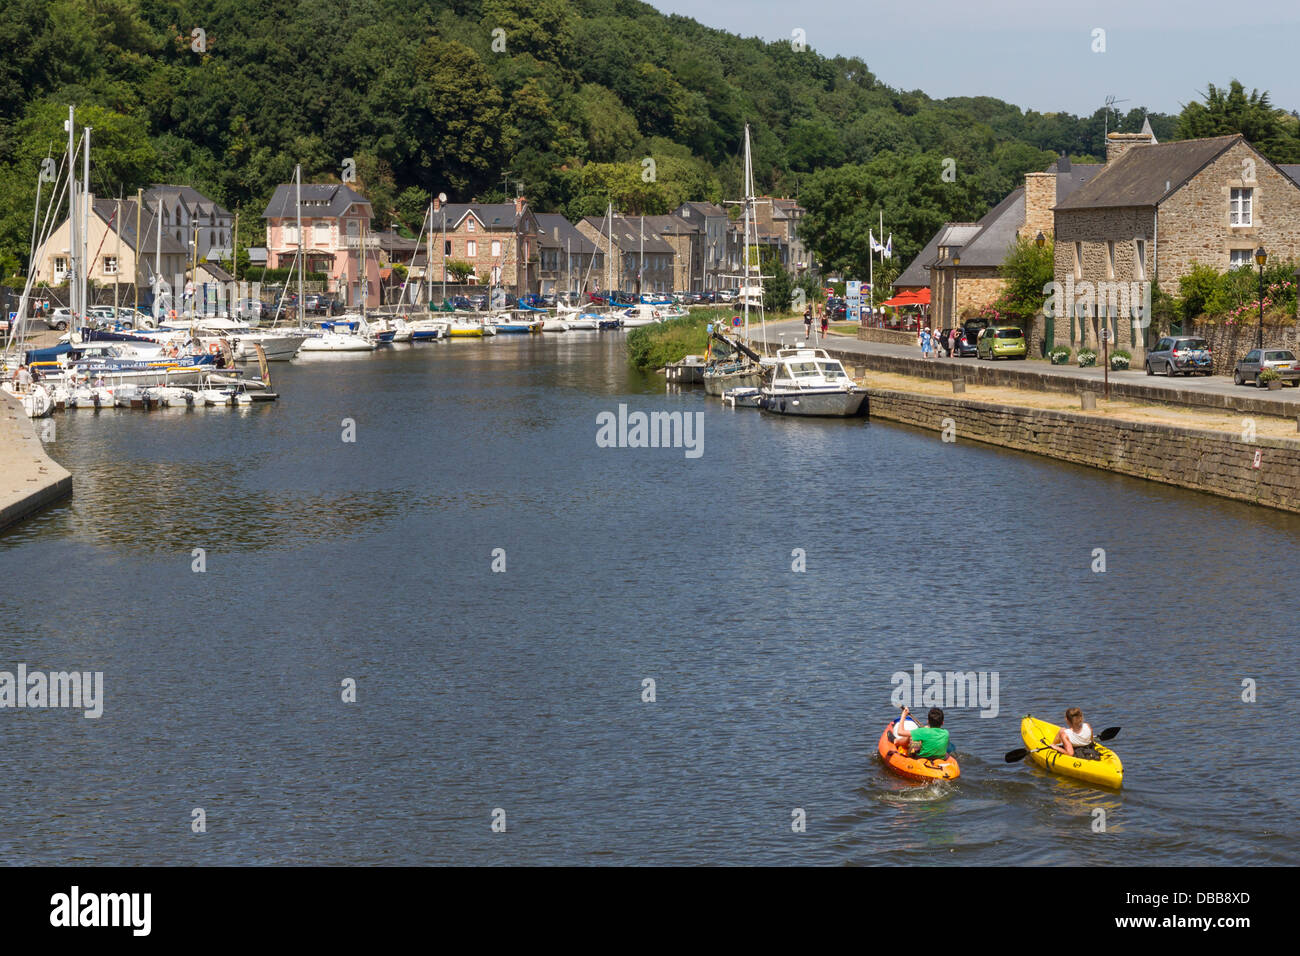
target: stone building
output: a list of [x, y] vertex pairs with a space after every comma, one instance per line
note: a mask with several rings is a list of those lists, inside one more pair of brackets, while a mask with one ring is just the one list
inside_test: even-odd
[[517, 295], [538, 291], [540, 259], [540, 224], [522, 196], [509, 203], [448, 204], [434, 210], [432, 220], [434, 251], [432, 269], [434, 280], [441, 281], [448, 262], [467, 261], [474, 269], [474, 281], [505, 287]]
[[1043, 172], [1027, 172], [1024, 185], [1019, 186], [975, 223], [946, 223], [892, 284], [894, 293], [929, 285], [931, 292], [931, 325], [936, 328], [958, 327], [964, 318], [992, 304], [1006, 287], [1001, 267], [1018, 238], [1034, 239], [1041, 232], [1047, 240], [1054, 236], [1053, 208], [1091, 180], [1103, 167], [1092, 164], [1073, 164], [1063, 156]]
[[726, 261], [727, 257], [729, 215], [723, 207], [707, 202], [687, 202], [678, 207], [673, 214], [700, 232], [700, 265], [698, 274], [702, 284], [690, 286], [692, 290], [716, 290], [728, 286], [723, 276], [728, 270]]
[[1179, 280], [1197, 263], [1222, 271], [1254, 263], [1254, 250], [1262, 244], [1271, 260], [1300, 260], [1300, 187], [1287, 171], [1271, 163], [1239, 134], [1160, 144], [1146, 131], [1135, 134], [1110, 133], [1107, 142], [1107, 163], [1099, 174], [1055, 206], [1055, 277], [1059, 293], [1046, 325], [1049, 340], [1072, 348], [1099, 347], [1101, 330], [1108, 328], [1117, 347], [1132, 352], [1134, 367], [1141, 366], [1150, 333], [1142, 320], [1144, 284], [1151, 283], [1170, 295], [1179, 292]]
[[[576, 228], [597, 246], [601, 254], [610, 257], [609, 266], [615, 290], [637, 293], [671, 293], [674, 274], [674, 249], [642, 222], [642, 217], [631, 218], [616, 213], [611, 224], [606, 217], [589, 216], [577, 223]], [[604, 276], [597, 287], [604, 290]]]
[[539, 292], [544, 293], [592, 292], [604, 281], [604, 256], [594, 242], [580, 231], [561, 214], [540, 214], [536, 215], [540, 231]]
[[378, 241], [369, 228], [374, 213], [368, 199], [345, 184], [289, 184], [277, 186], [263, 214], [267, 222], [268, 265], [272, 268], [293, 268], [296, 261], [307, 272], [325, 273], [327, 277], [327, 290], [337, 296], [346, 307], [356, 307], [364, 300], [367, 308], [379, 306], [382, 262]]
[[671, 291], [691, 291], [703, 289], [706, 237], [705, 232], [694, 223], [675, 215], [646, 215], [645, 221], [647, 233], [653, 230], [654, 234], [673, 249]]

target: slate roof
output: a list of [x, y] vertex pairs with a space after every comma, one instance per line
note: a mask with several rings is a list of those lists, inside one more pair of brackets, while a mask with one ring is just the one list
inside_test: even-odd
[[[698, 216], [702, 219], [707, 218], [727, 218], [727, 212], [723, 207], [707, 202], [687, 202], [679, 206], [676, 214], [688, 220], [694, 216]], [[683, 211], [689, 209], [692, 216], [684, 216]]]
[[[644, 248], [641, 243], [641, 221], [639, 217], [634, 219], [616, 214], [613, 220], [611, 237], [614, 245], [621, 251], [638, 253], [643, 249], [648, 254], [673, 254], [674, 250], [668, 243], [656, 236], [647, 221], [644, 237]], [[583, 219], [603, 235], [606, 231], [607, 219], [603, 217], [589, 216]]]
[[[443, 231], [443, 220], [445, 216], [447, 231], [455, 231], [470, 213], [489, 231], [514, 231], [516, 227], [516, 217], [515, 204], [511, 203], [490, 203], [446, 204], [432, 214], [433, 228], [437, 233]], [[525, 205], [522, 218], [526, 222], [531, 215], [536, 218]]]
[[700, 233], [702, 228], [676, 215], [646, 215], [644, 219], [648, 237], [651, 233], [652, 228], [656, 235], [687, 235]]
[[233, 218], [230, 212], [192, 187], [180, 185], [162, 184], [155, 184], [143, 193], [147, 204], [161, 199], [184, 203], [192, 216], [196, 213], [204, 217]]
[[939, 240], [943, 230], [938, 230], [929, 242], [892, 284], [893, 289], [930, 287], [930, 266], [938, 257]]
[[549, 214], [535, 214], [539, 229], [539, 246], [548, 248], [566, 249], [571, 255], [590, 255], [598, 251], [594, 242], [584, 235], [562, 214]]
[[[143, 249], [137, 249], [136, 234], [137, 211], [134, 199], [123, 199], [121, 203], [122, 218], [120, 224], [123, 245], [129, 248], [152, 265], [152, 257], [159, 242], [155, 224], [156, 218], [146, 201], [141, 218], [141, 233], [143, 240]], [[113, 237], [117, 235], [119, 224], [114, 218], [119, 202], [113, 199], [94, 199], [94, 212], [111, 230]], [[161, 253], [171, 255], [189, 255], [189, 246], [175, 239], [169, 228], [163, 228], [161, 240]], [[106, 246], [116, 241], [114, 237], [106, 240]]]
[[1278, 167], [1286, 175], [1300, 186], [1300, 164], [1279, 164]]
[[[368, 215], [371, 205], [366, 198], [345, 184], [302, 184], [301, 195], [303, 204], [302, 215], [306, 218], [339, 218], [354, 204], [364, 206]], [[270, 219], [296, 218], [297, 214], [296, 201], [298, 187], [294, 184], [282, 184], [277, 186], [263, 214], [263, 218]]]
[[1058, 210], [1155, 206], [1237, 142], [1244, 139], [1239, 133], [1229, 136], [1132, 146], [1094, 177], [1057, 205]]

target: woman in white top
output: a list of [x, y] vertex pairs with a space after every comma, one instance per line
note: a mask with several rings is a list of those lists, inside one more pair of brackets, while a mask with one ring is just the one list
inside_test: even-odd
[[1052, 744], [1052, 748], [1068, 756], [1074, 756], [1076, 748], [1090, 747], [1093, 742], [1093, 734], [1091, 726], [1084, 722], [1081, 710], [1076, 707], [1071, 707], [1065, 712], [1066, 725], [1060, 728], [1056, 737]]

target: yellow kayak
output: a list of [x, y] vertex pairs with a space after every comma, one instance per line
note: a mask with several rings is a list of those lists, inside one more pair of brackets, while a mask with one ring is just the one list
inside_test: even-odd
[[1102, 745], [1094, 743], [1094, 748], [1100, 756], [1100, 761], [1067, 756], [1053, 749], [1046, 749], [1055, 739], [1060, 727], [1049, 722], [1027, 715], [1021, 723], [1021, 733], [1024, 744], [1030, 751], [1029, 757], [1037, 765], [1051, 772], [1099, 786], [1118, 788], [1122, 787], [1123, 769], [1120, 759], [1114, 752]]

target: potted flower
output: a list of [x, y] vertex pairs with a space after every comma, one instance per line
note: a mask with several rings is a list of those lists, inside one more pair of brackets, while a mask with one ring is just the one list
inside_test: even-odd
[[1048, 356], [1052, 365], [1063, 365], [1069, 362], [1071, 351], [1068, 347], [1057, 345], [1048, 350]]
[[1131, 361], [1131, 355], [1128, 351], [1122, 350], [1118, 350], [1110, 354], [1110, 369], [1116, 371], [1129, 369]]
[[1259, 374], [1257, 378], [1260, 387], [1266, 387], [1272, 390], [1277, 390], [1281, 388], [1282, 384], [1280, 373], [1274, 369], [1270, 368], [1265, 368]]
[[1096, 366], [1097, 353], [1095, 350], [1088, 348], [1082, 348], [1077, 353], [1077, 359], [1079, 368], [1092, 367]]

